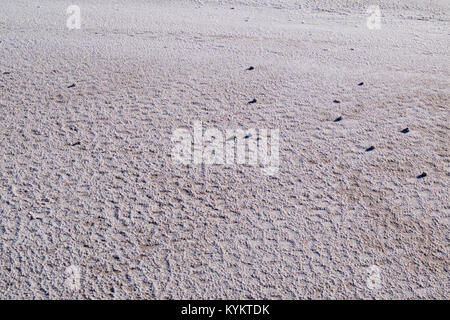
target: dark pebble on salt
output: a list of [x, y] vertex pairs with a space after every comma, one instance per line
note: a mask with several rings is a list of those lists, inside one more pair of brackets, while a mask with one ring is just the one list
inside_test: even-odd
[[363, 86], [364, 84], [364, 82], [361, 82], [357, 85], [359, 86]]
[[374, 146], [371, 146], [364, 151], [368, 152], [372, 151], [376, 148]]
[[68, 88], [72, 88], [76, 86], [74, 83], [73, 84], [67, 87]]
[[400, 130], [402, 131], [400, 132], [405, 134], [409, 132], [409, 128], [404, 128], [406, 129]]
[[249, 134], [245, 136], [244, 135], [244, 139], [247, 139], [251, 137], [253, 135]]
[[416, 177], [419, 179], [423, 178], [427, 176], [427, 174], [428, 173], [424, 172], [418, 176]]
[[334, 122], [338, 122], [342, 120], [342, 117], [340, 116], [334, 120]]
[[335, 99], [334, 101], [333, 99], [333, 103], [335, 103], [339, 104], [340, 102], [340, 101]]
[[81, 144], [82, 143], [78, 141], [78, 142], [73, 143], [72, 146], [76, 146]]
[[248, 104], [252, 104], [257, 102], [257, 100], [255, 99], [252, 100], [248, 102]]
[[249, 70], [248, 71], [254, 70], [254, 68], [255, 67], [251, 66], [245, 70]]
[[11, 72], [3, 72], [3, 75], [7, 75], [11, 74]]

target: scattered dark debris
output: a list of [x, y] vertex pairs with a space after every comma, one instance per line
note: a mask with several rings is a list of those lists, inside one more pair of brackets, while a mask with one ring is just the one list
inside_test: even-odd
[[374, 146], [371, 146], [364, 151], [368, 152], [372, 151], [376, 148]]
[[34, 214], [34, 212], [30, 212], [30, 220], [41, 220], [41, 221], [43, 220], [41, 216]]
[[254, 70], [254, 68], [255, 67], [251, 66], [245, 70], [249, 70], [248, 71]]
[[3, 75], [8, 75], [12, 73], [10, 72], [6, 71], [8, 72], [3, 72]]
[[74, 82], [73, 84], [67, 87], [68, 88], [72, 88], [76, 86]]
[[400, 130], [402, 131], [400, 132], [405, 134], [409, 132], [409, 128], [404, 128], [406, 129]]
[[428, 173], [424, 172], [418, 176], [416, 177], [419, 179], [421, 179], [427, 176], [427, 174]]
[[343, 119], [342, 116], [340, 116], [334, 120], [334, 122], [338, 122], [342, 120]]
[[248, 102], [248, 104], [252, 104], [257, 102], [257, 100], [255, 99], [252, 100]]
[[81, 144], [81, 142], [79, 141], [74, 143], [73, 142], [72, 146], [77, 146]]
[[332, 101], [334, 102], [333, 103], [339, 104], [340, 102], [341, 104], [341, 101], [336, 99]]

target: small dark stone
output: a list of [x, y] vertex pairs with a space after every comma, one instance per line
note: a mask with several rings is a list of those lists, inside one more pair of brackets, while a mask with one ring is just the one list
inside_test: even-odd
[[428, 173], [424, 172], [418, 176], [416, 177], [419, 179], [421, 179], [427, 176], [427, 174]]
[[76, 86], [74, 83], [73, 84], [67, 87], [68, 88], [72, 88]]
[[335, 99], [334, 101], [333, 99], [333, 103], [335, 103], [339, 104], [340, 102], [340, 101]]
[[372, 151], [376, 148], [374, 146], [371, 146], [364, 151], [368, 152]]
[[251, 66], [245, 70], [249, 70], [248, 71], [254, 70], [254, 68], [255, 67]]
[[409, 132], [409, 128], [404, 128], [406, 129], [400, 130], [402, 131], [400, 132], [405, 134]]
[[229, 9], [233, 10], [236, 8], [233, 7]]
[[7, 75], [11, 74], [11, 72], [3, 72], [3, 75]]
[[257, 102], [257, 100], [255, 99], [252, 100], [248, 102], [248, 104], [252, 104]]
[[351, 51], [354, 51], [354, 48], [350, 48]]
[[81, 144], [82, 143], [78, 141], [78, 142], [73, 143], [72, 146], [76, 146]]
[[244, 139], [247, 139], [251, 137], [253, 135], [249, 134], [245, 136], [244, 135]]
[[342, 120], [343, 119], [342, 116], [340, 116], [334, 120], [334, 122], [338, 122]]
[[363, 86], [364, 84], [364, 82], [361, 82], [357, 85], [359, 86]]

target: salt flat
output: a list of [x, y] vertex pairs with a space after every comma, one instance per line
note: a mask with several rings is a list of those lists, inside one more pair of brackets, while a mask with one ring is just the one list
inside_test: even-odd
[[[448, 299], [449, 192], [450, 4], [446, 1], [301, 1], [163, 1], [48, 1], [3, 0], [0, 22], [0, 299], [47, 299], [248, 299], [257, 298], [280, 299], [407, 299], [411, 298]], [[231, 128], [279, 129], [280, 134], [279, 169], [276, 175], [267, 175], [252, 165], [182, 165], [172, 160], [172, 133], [178, 128], [192, 129], [194, 121], [223, 132]], [[366, 9], [376, 3], [382, 12], [381, 29], [368, 29]], [[68, 30], [66, 8], [73, 3], [80, 7], [81, 29]], [[67, 282], [76, 275], [75, 286]]]

